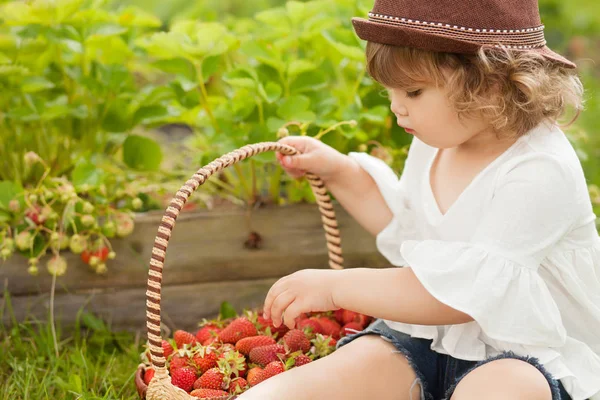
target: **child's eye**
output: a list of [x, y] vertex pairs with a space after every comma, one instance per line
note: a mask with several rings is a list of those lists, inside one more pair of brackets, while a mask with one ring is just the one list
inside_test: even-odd
[[414, 98], [418, 96], [422, 93], [422, 91], [421, 89], [417, 89], [419, 90], [408, 92], [407, 93], [407, 97], [412, 98]]

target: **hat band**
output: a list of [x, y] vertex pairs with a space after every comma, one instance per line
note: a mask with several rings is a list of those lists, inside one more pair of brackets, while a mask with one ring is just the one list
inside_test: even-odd
[[430, 22], [386, 15], [370, 12], [368, 15], [371, 21], [397, 26], [407, 27], [418, 30], [466, 41], [473, 42], [483, 45], [490, 45], [496, 47], [503, 47], [521, 49], [538, 48], [546, 45], [546, 41], [544, 35], [544, 25], [532, 28], [514, 29], [488, 29], [464, 27], [436, 22]]

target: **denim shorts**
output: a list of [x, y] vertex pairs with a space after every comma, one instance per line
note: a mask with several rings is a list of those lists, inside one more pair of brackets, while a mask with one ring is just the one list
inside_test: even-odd
[[552, 400], [572, 400], [560, 382], [552, 377], [539, 362], [537, 358], [520, 356], [510, 352], [505, 352], [482, 361], [469, 361], [457, 359], [451, 356], [435, 352], [431, 348], [432, 340], [411, 337], [410, 335], [393, 330], [382, 320], [378, 319], [364, 330], [344, 337], [339, 340], [336, 346], [338, 348], [361, 336], [368, 334], [377, 334], [395, 346], [398, 352], [405, 356], [417, 376], [417, 378], [413, 384], [421, 383], [421, 400], [446, 400], [450, 399], [457, 385], [463, 377], [476, 368], [488, 362], [505, 358], [518, 359], [526, 362], [537, 368], [548, 381], [552, 392]]

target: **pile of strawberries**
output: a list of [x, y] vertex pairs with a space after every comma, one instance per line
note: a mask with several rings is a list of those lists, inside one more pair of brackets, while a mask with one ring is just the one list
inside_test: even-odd
[[[180, 330], [174, 332], [173, 341], [163, 340], [163, 350], [167, 359], [172, 384], [188, 392], [192, 396], [204, 399], [232, 399], [252, 387], [284, 371], [304, 365], [333, 352], [338, 340], [343, 336], [363, 330], [374, 318], [347, 310], [341, 309], [324, 313], [306, 313], [296, 318], [294, 329], [289, 329], [283, 324], [276, 328], [271, 319], [266, 319], [257, 311], [245, 310], [242, 314], [227, 320], [204, 320], [196, 334]], [[147, 365], [144, 375], [144, 381], [148, 386], [154, 375], [154, 371], [149, 361], [150, 357], [149, 350], [142, 354], [142, 359]]]

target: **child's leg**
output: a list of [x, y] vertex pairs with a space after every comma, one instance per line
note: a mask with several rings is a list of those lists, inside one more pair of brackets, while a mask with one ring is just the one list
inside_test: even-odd
[[[411, 399], [410, 389], [417, 378], [405, 357], [395, 351], [394, 346], [377, 335], [364, 335], [337, 349], [331, 355], [285, 372], [268, 379], [241, 395], [238, 400], [295, 400], [350, 399], [407, 400]], [[420, 400], [421, 391], [419, 384], [412, 386], [412, 400]]]

